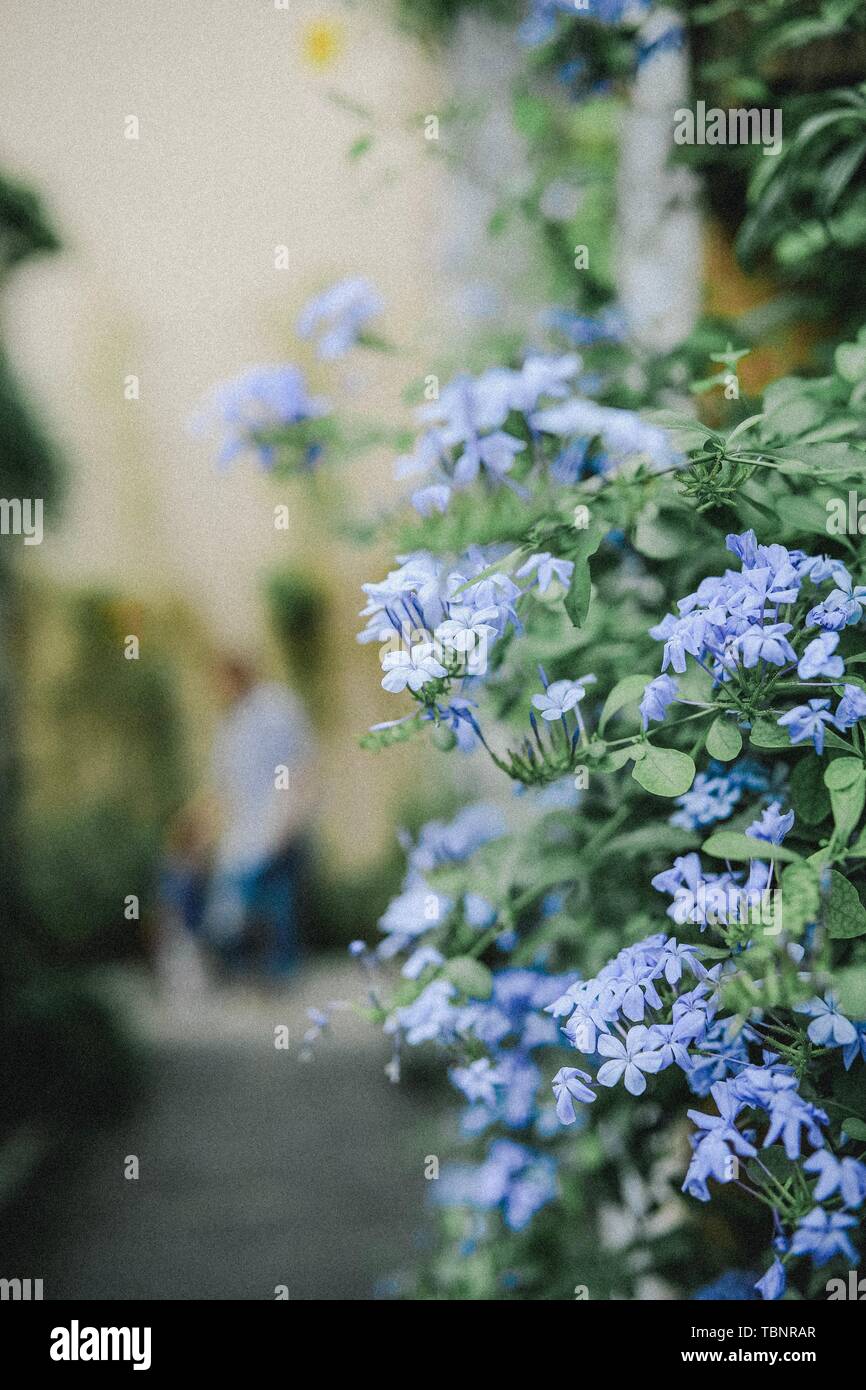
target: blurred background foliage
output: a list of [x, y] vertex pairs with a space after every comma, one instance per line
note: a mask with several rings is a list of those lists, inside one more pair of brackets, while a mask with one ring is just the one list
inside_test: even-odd
[[[22, 731], [33, 692], [22, 676], [28, 617], [28, 599], [9, 559], [13, 542], [5, 536], [0, 544], [0, 917], [0, 1042], [4, 1058], [0, 1088], [0, 1201], [11, 1194], [68, 1127], [83, 1128], [124, 1108], [137, 1086], [132, 1044], [73, 947], [116, 929], [116, 903], [108, 902], [106, 843], [135, 858], [134, 840], [124, 846], [116, 837], [117, 825], [76, 829], [71, 819], [57, 827], [46, 818], [28, 826], [24, 790], [32, 784], [23, 757]], [[6, 496], [42, 497], [49, 515], [59, 501], [61, 472], [56, 449], [28, 407], [0, 347], [0, 490]], [[0, 177], [0, 284], [4, 284], [10, 271], [31, 256], [57, 250], [60, 244], [36, 197], [19, 184]], [[68, 763], [68, 744], [53, 766], [52, 786], [62, 785]]]

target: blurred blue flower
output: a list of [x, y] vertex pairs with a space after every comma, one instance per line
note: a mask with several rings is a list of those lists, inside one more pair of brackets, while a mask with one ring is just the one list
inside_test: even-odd
[[317, 353], [322, 360], [332, 360], [343, 356], [359, 341], [367, 324], [383, 310], [383, 301], [369, 281], [362, 277], [347, 277], [337, 282], [307, 303], [298, 318], [297, 329], [300, 338], [308, 339], [319, 333]]

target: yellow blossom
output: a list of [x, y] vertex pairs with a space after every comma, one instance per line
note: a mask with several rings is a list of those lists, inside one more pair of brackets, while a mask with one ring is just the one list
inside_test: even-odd
[[328, 19], [319, 19], [305, 24], [303, 32], [303, 52], [305, 60], [313, 67], [322, 68], [330, 66], [340, 55], [344, 46], [344, 28], [339, 22]]

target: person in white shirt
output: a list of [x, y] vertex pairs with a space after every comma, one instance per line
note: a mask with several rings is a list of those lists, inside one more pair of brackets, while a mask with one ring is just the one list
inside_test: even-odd
[[299, 889], [305, 860], [304, 833], [312, 816], [314, 744], [301, 700], [283, 684], [259, 681], [254, 662], [244, 654], [219, 656], [215, 672], [225, 712], [214, 736], [210, 789], [188, 816], [196, 826], [197, 852], [209, 863], [204, 889], [197, 906], [198, 923], [188, 923], [232, 970], [257, 965], [270, 977], [285, 977], [296, 968], [299, 958]]

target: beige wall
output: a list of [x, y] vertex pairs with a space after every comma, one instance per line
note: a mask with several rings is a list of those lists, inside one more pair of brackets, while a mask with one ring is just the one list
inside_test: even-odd
[[[354, 409], [406, 423], [399, 396], [407, 381], [427, 371], [436, 340], [431, 249], [441, 177], [414, 139], [393, 129], [360, 165], [345, 157], [359, 123], [327, 99], [333, 88], [375, 108], [392, 124], [438, 106], [439, 69], [390, 25], [388, 4], [293, 1], [287, 11], [263, 0], [4, 0], [0, 88], [0, 165], [37, 186], [66, 244], [63, 254], [24, 267], [10, 288], [5, 329], [18, 368], [70, 460], [71, 487], [62, 524], [24, 559], [62, 583], [106, 582], [155, 600], [180, 595], [215, 635], [230, 640], [256, 633], [260, 619], [255, 590], [262, 570], [305, 555], [319, 573], [331, 573], [324, 540], [310, 531], [297, 486], [275, 487], [247, 462], [216, 476], [207, 446], [187, 434], [187, 420], [210, 385], [252, 363], [296, 357], [311, 367], [315, 385], [336, 395], [345, 370], [323, 371], [292, 341], [292, 323], [308, 292], [349, 271], [374, 278], [389, 305], [382, 330], [408, 349], [398, 357], [364, 355], [352, 363]], [[328, 838], [352, 857], [365, 857], [390, 833], [388, 808], [409, 771], [406, 754], [379, 759], [358, 752], [355, 739], [370, 721], [396, 712], [378, 685], [372, 652], [353, 646], [359, 582], [383, 573], [385, 557], [341, 550], [333, 582], [336, 725], [326, 753], [324, 779]], [[353, 470], [358, 499], [371, 509], [392, 498], [391, 459], [383, 452]], [[316, 67], [304, 51], [310, 22], [336, 20], [342, 50], [330, 65]], [[273, 530], [273, 504], [285, 499], [299, 515], [292, 534]], [[141, 400], [125, 402], [122, 381], [132, 372], [141, 378]], [[139, 141], [124, 139], [124, 118], [133, 113], [140, 121]], [[289, 246], [291, 269], [274, 269], [274, 246]]]

